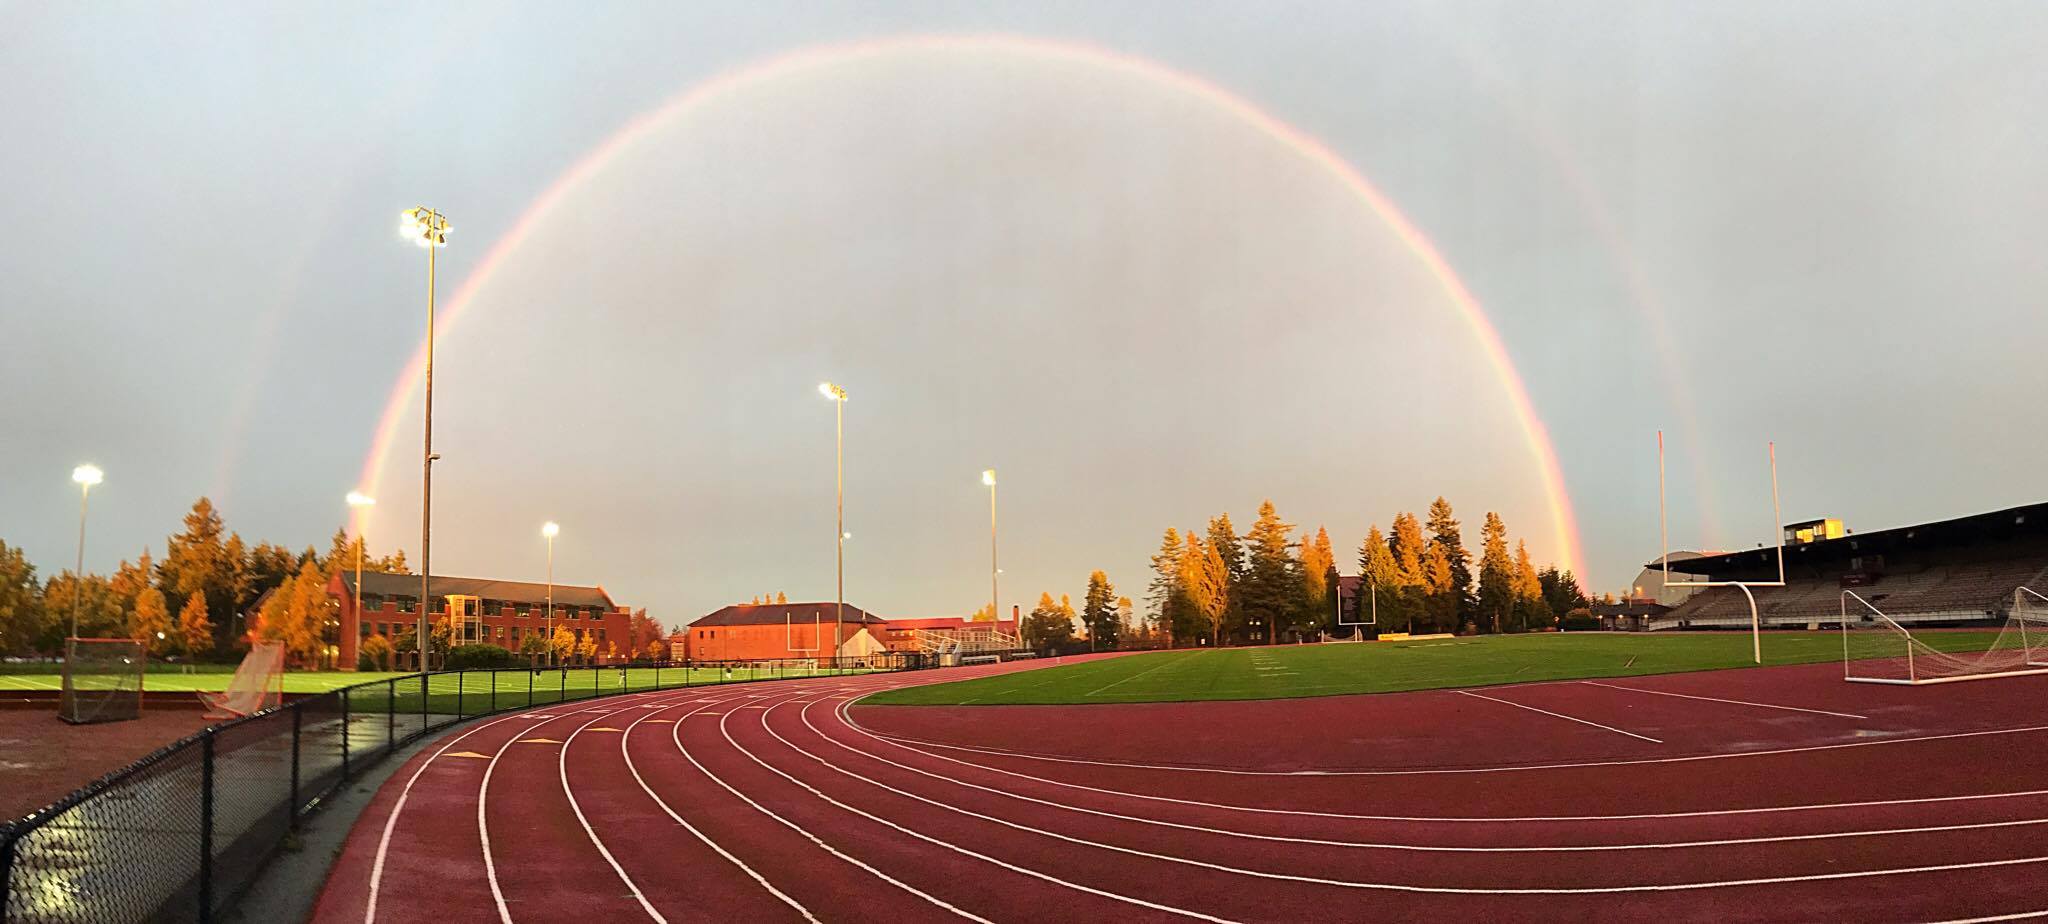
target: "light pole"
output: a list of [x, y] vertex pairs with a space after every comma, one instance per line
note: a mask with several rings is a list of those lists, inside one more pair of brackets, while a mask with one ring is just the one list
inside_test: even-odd
[[429, 624], [430, 588], [431, 478], [432, 464], [438, 457], [432, 451], [432, 417], [436, 258], [437, 251], [446, 245], [446, 236], [451, 228], [443, 215], [425, 207], [416, 207], [402, 212], [400, 234], [429, 252], [429, 277], [424, 378], [424, 413], [421, 564], [421, 586], [416, 634], [420, 670], [423, 674], [429, 668], [430, 634]]
[[69, 637], [76, 638], [78, 630], [78, 615], [81, 601], [84, 578], [83, 567], [83, 555], [85, 543], [85, 531], [89, 489], [103, 481], [103, 472], [91, 463], [75, 467], [71, 479], [81, 487], [81, 499], [77, 561], [74, 573], [74, 597], [71, 612]]
[[346, 497], [347, 503], [356, 510], [357, 527], [355, 563], [355, 580], [353, 610], [357, 623], [361, 624], [361, 604], [362, 592], [361, 587], [363, 554], [366, 543], [366, 529], [363, 521], [367, 515], [365, 508], [375, 505], [374, 499], [357, 491], [350, 491]]
[[993, 468], [982, 472], [982, 483], [989, 488], [990, 504], [991, 576], [991, 607], [992, 631], [999, 631], [1000, 617], [999, 608], [997, 538], [996, 472]]
[[835, 477], [837, 504], [837, 591], [835, 613], [835, 641], [833, 657], [835, 668], [840, 653], [844, 600], [844, 541], [847, 536], [844, 526], [843, 438], [843, 409], [848, 397], [845, 389], [827, 381], [819, 386], [820, 393], [833, 401], [835, 406]]
[[557, 523], [551, 521], [544, 523], [541, 532], [546, 539], [547, 551], [547, 568], [546, 613], [544, 621], [544, 641], [546, 642], [550, 667], [555, 663], [555, 647], [553, 641], [552, 608], [552, 573], [553, 545], [555, 537], [559, 534], [559, 527]]

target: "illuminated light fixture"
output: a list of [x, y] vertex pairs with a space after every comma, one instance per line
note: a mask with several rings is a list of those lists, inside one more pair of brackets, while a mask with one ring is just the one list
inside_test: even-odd
[[100, 484], [103, 480], [103, 472], [95, 466], [87, 464], [76, 467], [72, 474], [72, 480], [76, 483], [88, 487]]
[[995, 470], [985, 470], [982, 474], [982, 484], [993, 487], [996, 483]]
[[347, 494], [346, 499], [349, 506], [356, 507], [365, 507], [375, 505], [376, 501], [372, 498], [357, 491], [352, 491]]
[[553, 538], [559, 534], [560, 528], [558, 524], [552, 521], [544, 523], [541, 529], [541, 533], [544, 537]]
[[848, 398], [846, 390], [841, 387], [829, 382], [819, 384], [819, 392], [824, 396], [830, 399], [843, 402]]
[[446, 247], [446, 235], [453, 229], [443, 215], [433, 210], [423, 207], [415, 207], [404, 211], [401, 216], [400, 233], [401, 238], [411, 240], [421, 247]]

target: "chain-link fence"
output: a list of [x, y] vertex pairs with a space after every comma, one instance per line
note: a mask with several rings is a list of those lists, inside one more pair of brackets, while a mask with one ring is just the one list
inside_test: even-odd
[[668, 663], [456, 671], [410, 675], [336, 689], [203, 730], [102, 778], [50, 806], [0, 827], [0, 922], [119, 924], [130, 921], [211, 921], [243, 894], [274, 851], [324, 798], [393, 751], [427, 734], [482, 715], [569, 700], [708, 685], [917, 669], [933, 666], [928, 655], [895, 653], [862, 658], [704, 663]]

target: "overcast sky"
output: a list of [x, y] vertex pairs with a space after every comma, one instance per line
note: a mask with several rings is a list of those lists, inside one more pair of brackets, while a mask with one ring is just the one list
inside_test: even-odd
[[[2043, 500], [2048, 276], [2048, 7], [2040, 4], [1103, 4], [0, 4], [0, 534], [50, 574], [71, 564], [76, 463], [100, 464], [85, 563], [98, 572], [163, 540], [195, 497], [209, 494], [244, 537], [326, 547], [424, 324], [424, 254], [394, 237], [398, 210], [422, 202], [446, 211], [457, 229], [440, 260], [442, 304], [475, 290], [437, 347], [435, 571], [537, 581], [546, 567], [539, 523], [559, 520], [556, 578], [604, 587], [672, 624], [762, 592], [828, 600], [833, 592], [832, 411], [817, 382], [847, 386], [848, 600], [891, 617], [968, 613], [987, 596], [987, 466], [1002, 471], [1003, 605], [1080, 589], [1095, 567], [1137, 597], [1160, 532], [1228, 510], [1243, 528], [1266, 496], [1294, 523], [1329, 526], [1347, 572], [1366, 526], [1448, 495], [1476, 548], [1483, 511], [1498, 510], [1544, 561], [1567, 555], [1510, 395], [1440, 280], [1337, 173], [1171, 73], [1214, 84], [1336, 154], [1428, 237], [1494, 323], [1560, 458], [1594, 588], [1617, 589], [1657, 552], [1655, 430], [1670, 432], [1674, 546], [1736, 547], [1770, 540], [1765, 440], [1778, 441], [1787, 520], [1828, 515], [1865, 530]], [[376, 482], [373, 548], [418, 554], [418, 405], [412, 394]], [[739, 73], [611, 152], [586, 160], [622, 129], [720, 75]], [[849, 41], [979, 35], [980, 42], [896, 41], [856, 56]], [[543, 211], [531, 206], [577, 163], [589, 168]], [[1156, 63], [1122, 67], [1089, 47]]]

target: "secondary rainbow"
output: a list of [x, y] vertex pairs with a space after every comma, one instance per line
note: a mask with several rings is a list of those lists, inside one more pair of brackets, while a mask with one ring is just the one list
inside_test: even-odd
[[[586, 154], [530, 203], [508, 232], [497, 239], [441, 309], [436, 330], [444, 337], [462, 321], [476, 295], [552, 210], [623, 151], [666, 122], [683, 116], [713, 99], [760, 82], [829, 67], [850, 66], [891, 55], [924, 51], [965, 51], [1032, 56], [1052, 62], [1082, 64], [1193, 95], [1213, 105], [1328, 172], [1391, 229], [1434, 278], [1480, 344], [1497, 381], [1510, 400], [1526, 444], [1537, 463], [1550, 510], [1556, 558], [1587, 581], [1574, 510], [1551, 439], [1497, 331], [1478, 302], [1434, 244], [1373, 184], [1321, 141], [1208, 80], [1151, 60], [1085, 43], [1009, 35], [912, 35], [802, 48], [721, 74], [684, 90], [660, 106], [638, 116]], [[399, 426], [420, 380], [425, 360], [422, 342], [394, 384], [358, 481], [377, 497], [384, 460], [397, 442]]]

